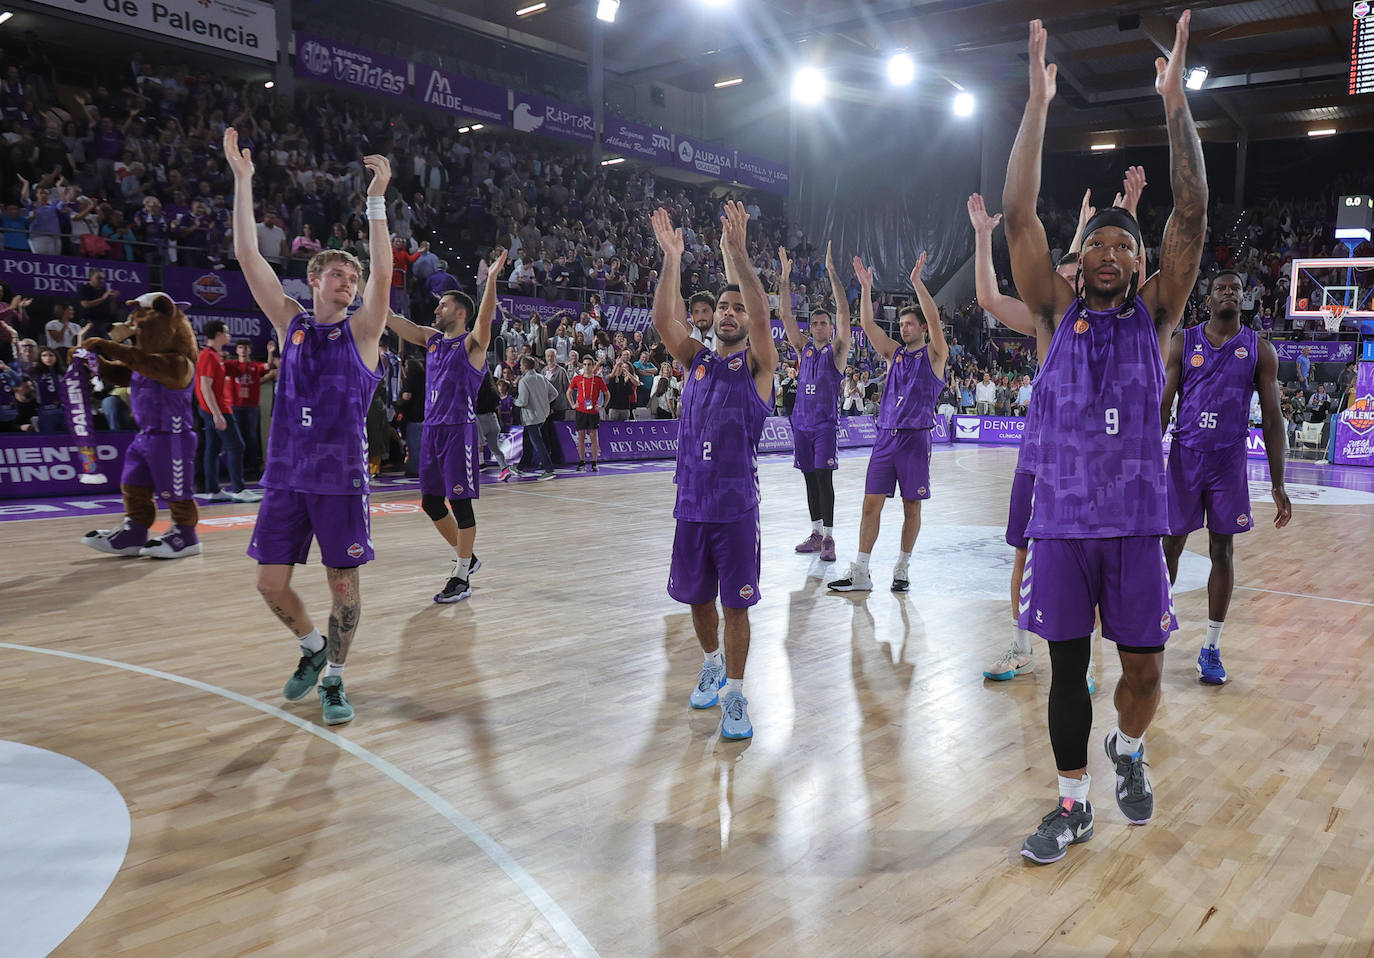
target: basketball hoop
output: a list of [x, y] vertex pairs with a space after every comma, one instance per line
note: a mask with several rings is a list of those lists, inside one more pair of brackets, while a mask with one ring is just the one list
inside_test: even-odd
[[1338, 333], [1342, 319], [1347, 310], [1347, 306], [1341, 304], [1327, 303], [1321, 309], [1325, 330], [1329, 333]]

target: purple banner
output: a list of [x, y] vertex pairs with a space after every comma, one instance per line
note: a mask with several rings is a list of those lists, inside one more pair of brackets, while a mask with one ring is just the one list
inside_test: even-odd
[[257, 311], [258, 307], [253, 297], [246, 280], [241, 272], [229, 270], [205, 270], [169, 266], [163, 270], [163, 290], [177, 300], [192, 303], [191, 308], [237, 311]]
[[296, 35], [296, 54], [295, 71], [297, 76], [328, 83], [352, 90], [398, 99], [405, 97], [408, 79], [408, 64], [406, 60], [357, 47], [334, 40], [298, 31]]
[[459, 116], [504, 125], [509, 124], [508, 89], [427, 66], [416, 64], [414, 96], [417, 103], [446, 111]]
[[117, 491], [124, 455], [136, 433], [97, 433], [95, 437], [95, 458], [97, 467], [106, 482], [96, 485], [82, 483], [82, 456], [77, 443], [71, 436], [46, 434], [10, 434], [0, 437], [0, 499], [26, 498], [107, 491]]
[[108, 260], [38, 255], [21, 251], [0, 250], [0, 274], [18, 295], [65, 297], [75, 298], [93, 270], [102, 270], [107, 286], [118, 291], [120, 303], [150, 290], [149, 270], [147, 265]]
[[1354, 400], [1346, 410], [1342, 411], [1336, 424], [1335, 462], [1340, 464], [1374, 466], [1374, 362], [1362, 361], [1358, 366]]
[[628, 158], [641, 159], [660, 164], [671, 164], [675, 155], [673, 135], [665, 130], [632, 122], [612, 115], [606, 115], [602, 139], [604, 147], [616, 150]]
[[1025, 418], [1009, 417], [965, 415], [955, 415], [953, 441], [1004, 444], [1019, 444], [1025, 428]]
[[736, 151], [734, 182], [749, 187], [784, 194], [789, 191], [789, 175], [787, 166], [769, 160]]
[[1273, 342], [1280, 361], [1297, 361], [1302, 349], [1310, 349], [1310, 361], [1321, 363], [1326, 362], [1347, 363], [1355, 360], [1356, 343], [1352, 341], [1279, 341]]
[[[680, 424], [677, 420], [635, 420], [616, 422], [602, 420], [599, 433], [602, 461], [619, 461], [675, 458]], [[842, 448], [871, 446], [877, 437], [873, 417], [860, 416], [840, 419], [837, 445]], [[794, 448], [790, 420], [784, 417], [769, 417], [765, 421], [760, 444], [760, 453], [790, 452]], [[577, 456], [574, 423], [560, 420], [556, 425], [565, 460], [573, 460]], [[936, 435], [936, 442], [948, 441]]]
[[499, 309], [498, 318], [503, 321], [507, 319], [517, 319], [528, 322], [533, 315], [538, 315], [543, 322], [547, 324], [560, 312], [570, 313], [570, 322], [576, 321], [583, 309], [582, 304], [575, 301], [547, 300], [529, 297], [498, 295], [497, 300]]
[[205, 324], [211, 320], [220, 320], [224, 322], [231, 337], [231, 344], [240, 339], [249, 339], [251, 352], [260, 359], [265, 358], [267, 342], [275, 336], [274, 331], [270, 323], [262, 313], [245, 313], [222, 311], [204, 308], [188, 307], [185, 312], [198, 336], [202, 341]]
[[684, 169], [726, 181], [734, 180], [735, 152], [720, 146], [696, 143], [679, 135], [676, 139], [675, 154], [675, 165]]
[[652, 324], [652, 307], [613, 305], [604, 307], [603, 314], [603, 325], [607, 330], [612, 332], [621, 331], [632, 333], [636, 331], [647, 330]]
[[594, 140], [594, 120], [591, 111], [569, 104], [515, 91], [513, 101], [511, 126], [518, 132], [533, 133], [589, 144]]

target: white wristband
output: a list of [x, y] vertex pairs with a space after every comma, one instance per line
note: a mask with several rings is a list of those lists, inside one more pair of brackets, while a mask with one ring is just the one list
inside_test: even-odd
[[380, 220], [385, 221], [387, 217], [386, 211], [385, 198], [381, 196], [367, 196], [366, 203], [367, 218], [370, 220]]

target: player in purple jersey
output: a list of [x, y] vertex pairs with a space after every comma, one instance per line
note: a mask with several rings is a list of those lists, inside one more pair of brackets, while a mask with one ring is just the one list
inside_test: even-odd
[[[655, 295], [652, 321], [667, 350], [685, 369], [676, 470], [675, 534], [668, 584], [669, 596], [691, 606], [693, 624], [705, 659], [689, 703], [698, 710], [722, 704], [721, 735], [730, 740], [753, 736], [742, 686], [750, 640], [749, 608], [758, 602], [761, 554], [756, 459], [764, 422], [773, 410], [773, 379], [779, 356], [769, 328], [769, 307], [763, 286], [749, 259], [746, 247], [748, 216], [739, 202], [729, 201], [722, 219], [722, 247], [729, 284], [722, 292], [715, 308], [714, 346], [710, 349], [692, 337], [680, 290], [684, 236], [661, 207], [653, 215], [654, 234], [663, 252], [662, 278]], [[724, 612], [724, 643], [718, 639], [717, 593]]]
[[505, 265], [507, 251], [501, 250], [491, 267], [476, 320], [468, 327], [474, 312], [472, 300], [459, 290], [443, 293], [434, 311], [435, 327], [422, 327], [392, 312], [387, 323], [403, 340], [426, 348], [425, 408], [419, 464], [423, 509], [454, 553], [456, 563], [443, 589], [433, 597], [436, 603], [451, 604], [467, 598], [471, 593], [469, 578], [480, 566], [473, 553], [477, 525], [471, 500], [479, 498], [481, 445], [475, 405], [486, 374], [486, 356], [496, 309], [496, 283]]
[[[266, 489], [248, 554], [259, 562], [257, 588], [271, 610], [298, 640], [302, 655], [283, 692], [290, 701], [303, 698], [318, 682], [323, 721], [332, 725], [350, 721], [355, 713], [344, 692], [342, 673], [360, 619], [359, 566], [372, 558], [365, 416], [381, 377], [380, 341], [388, 316], [392, 258], [384, 198], [392, 174], [386, 156], [366, 155], [362, 162], [373, 174], [367, 189], [370, 268], [360, 308], [349, 314], [363, 274], [359, 260], [344, 251], [330, 250], [314, 255], [306, 268], [314, 302], [313, 316], [284, 293], [280, 280], [257, 248], [252, 193], [254, 166], [249, 150], [240, 148], [236, 129], [225, 129], [223, 147], [234, 176], [233, 234], [236, 256], [255, 300], [276, 331], [282, 354], [262, 486]], [[321, 636], [291, 583], [293, 567], [306, 560], [312, 538], [318, 540], [332, 599], [327, 638]]]
[[1039, 19], [1030, 23], [1029, 56], [1030, 94], [1009, 162], [1002, 201], [1015, 284], [1032, 317], [1051, 332], [1051, 343], [1037, 385], [1040, 425], [1020, 623], [1049, 641], [1052, 672], [1048, 710], [1050, 737], [1058, 770], [1059, 802], [1022, 845], [1022, 854], [1036, 864], [1060, 860], [1068, 845], [1089, 840], [1093, 833], [1093, 809], [1088, 800], [1087, 747], [1092, 725], [1092, 699], [1083, 680], [1090, 652], [1094, 614], [1100, 613], [1103, 637], [1117, 643], [1123, 676], [1116, 689], [1117, 725], [1104, 744], [1116, 773], [1115, 797], [1125, 818], [1142, 825], [1153, 815], [1153, 793], [1143, 760], [1145, 734], [1158, 705], [1165, 642], [1175, 627], [1160, 536], [1168, 531], [1163, 454], [1153, 417], [1163, 390], [1163, 358], [1195, 282], [1206, 230], [1207, 187], [1201, 144], [1189, 110], [1183, 81], [1190, 12], [1179, 19], [1170, 57], [1156, 60], [1156, 87], [1163, 100], [1170, 143], [1173, 208], [1161, 240], [1159, 271], [1142, 283], [1143, 247], [1136, 219], [1117, 207], [1099, 212], [1088, 222], [1074, 285], [1045, 268], [1050, 249], [1037, 212], [1045, 121], [1056, 89], [1056, 67], [1045, 63], [1047, 34]]
[[779, 248], [780, 269], [779, 310], [787, 339], [799, 355], [799, 371], [795, 405], [790, 418], [794, 441], [794, 466], [803, 472], [812, 527], [810, 536], [794, 549], [801, 554], [820, 552], [820, 561], [831, 562], [836, 558], [833, 534], [834, 494], [833, 480], [838, 458], [837, 436], [840, 386], [851, 345], [850, 311], [843, 286], [838, 279], [828, 243], [825, 264], [836, 309], [835, 317], [822, 307], [811, 311], [808, 333], [802, 333], [791, 308], [790, 261], [784, 248]]
[[900, 343], [887, 335], [875, 322], [872, 299], [874, 272], [855, 256], [853, 265], [861, 286], [861, 324], [871, 346], [889, 363], [877, 421], [878, 435], [867, 468], [858, 553], [846, 576], [828, 583], [830, 591], [870, 591], [873, 587], [869, 566], [871, 552], [879, 533], [883, 504], [900, 488], [904, 510], [900, 549], [891, 588], [894, 593], [909, 590], [909, 559], [919, 533], [922, 501], [930, 497], [929, 473], [936, 401], [943, 384], [949, 349], [939, 320], [937, 306], [922, 279], [926, 256], [923, 251], [909, 276], [921, 308], [909, 304], [898, 311]]
[[1271, 493], [1277, 508], [1275, 528], [1283, 528], [1291, 517], [1291, 505], [1284, 486], [1285, 422], [1281, 414], [1277, 378], [1278, 360], [1274, 346], [1241, 323], [1242, 278], [1233, 271], [1222, 271], [1213, 279], [1208, 297], [1210, 319], [1175, 336], [1167, 359], [1161, 418], [1167, 432], [1176, 393], [1179, 400], [1168, 463], [1169, 531], [1163, 542], [1171, 583], [1176, 580], [1179, 559], [1189, 534], [1207, 523], [1211, 569], [1208, 582], [1209, 622], [1196, 667], [1203, 683], [1221, 685], [1228, 679], [1219, 654], [1220, 637], [1234, 586], [1233, 536], [1251, 529], [1247, 472], [1250, 394], [1258, 391], [1271, 481]]
[[[1036, 340], [1037, 365], [1043, 367], [1050, 340], [1049, 331], [1035, 323], [1024, 303], [1001, 292], [995, 273], [992, 251], [992, 234], [1002, 219], [1001, 214], [988, 215], [982, 195], [975, 193], [969, 197], [967, 208], [975, 234], [975, 279], [978, 304], [1002, 324]], [[1026, 412], [1026, 428], [1023, 433], [1013, 480], [1006, 539], [1015, 551], [1011, 582], [1011, 608], [1013, 621], [1019, 623], [1019, 599], [1028, 544], [1025, 531], [1030, 515], [1038, 425], [1037, 407], [1034, 390]], [[1029, 631], [1017, 627], [1013, 643], [983, 674], [986, 678], [1000, 681], [1033, 671], [1033, 657]], [[1084, 228], [1096, 211], [1090, 204], [1091, 194], [1089, 189], [1084, 195], [1076, 231], [1067, 253], [1063, 255], [1055, 269], [1067, 282], [1075, 281]], [[1134, 213], [1146, 182], [1143, 167], [1133, 166], [1126, 171], [1122, 192], [1116, 195], [1113, 204]], [[1087, 681], [1090, 693], [1095, 690], [1093, 661], [1089, 658]]]

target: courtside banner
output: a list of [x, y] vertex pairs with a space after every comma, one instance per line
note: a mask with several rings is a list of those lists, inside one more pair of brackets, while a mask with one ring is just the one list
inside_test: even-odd
[[74, 438], [64, 434], [8, 434], [0, 438], [0, 499], [58, 496], [67, 494], [118, 491], [124, 456], [136, 433], [95, 433], [94, 441], [98, 471], [106, 480], [103, 484], [84, 484], [79, 480], [82, 473], [80, 449]]
[[276, 61], [278, 53], [275, 12], [272, 5], [254, 0], [96, 0], [34, 0], [39, 4], [77, 14], [82, 18], [98, 19], [139, 31], [147, 32], [271, 62]]
[[0, 250], [0, 276], [20, 295], [75, 298], [83, 285], [87, 283], [92, 270], [101, 270], [108, 286], [118, 291], [120, 303], [149, 291], [149, 269], [146, 265], [99, 259], [39, 255], [20, 251]]
[[1358, 366], [1354, 401], [1340, 414], [1336, 426], [1335, 463], [1351, 465], [1374, 466], [1374, 362], [1361, 362]]
[[1019, 444], [1025, 429], [1026, 419], [1017, 417], [979, 416], [975, 415], [955, 415], [954, 420], [954, 430], [953, 441], [958, 442], [974, 442], [990, 444]]
[[1308, 349], [1310, 361], [1319, 363], [1330, 362], [1348, 363], [1355, 360], [1356, 343], [1352, 341], [1277, 341], [1273, 343], [1280, 361], [1297, 361], [1303, 349]]

